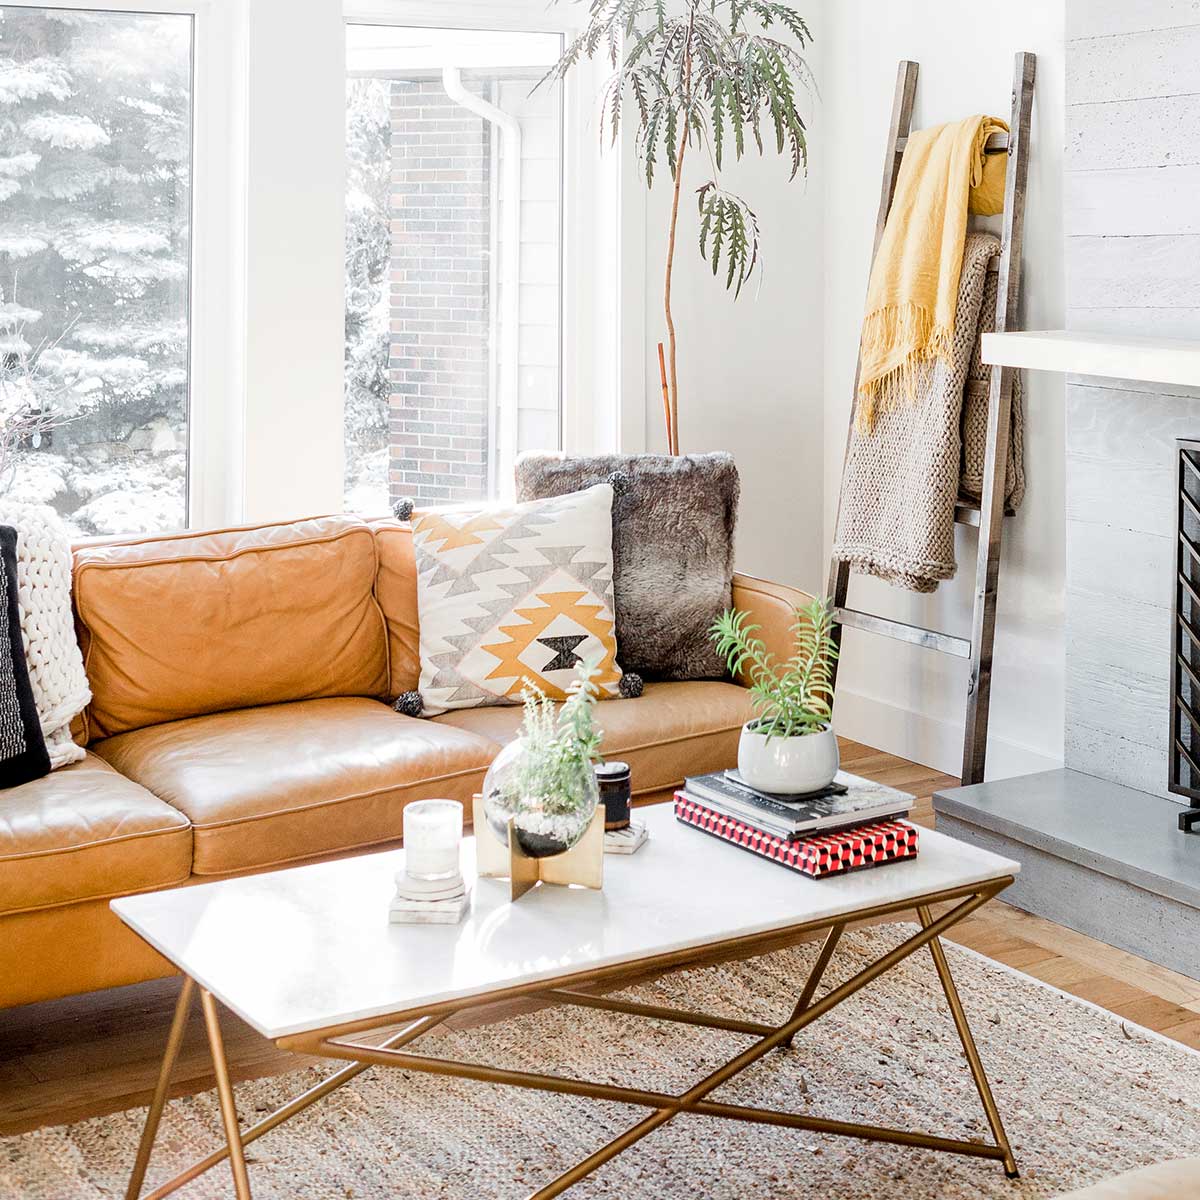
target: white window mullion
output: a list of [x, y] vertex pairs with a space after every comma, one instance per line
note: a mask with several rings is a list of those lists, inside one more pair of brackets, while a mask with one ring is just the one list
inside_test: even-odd
[[285, 519], [341, 509], [343, 462], [344, 247], [345, 109], [344, 28], [339, 0], [306, 0], [302, 19], [293, 0], [255, 0], [249, 7], [245, 37], [245, 198], [244, 405], [242, 507], [245, 520]]
[[244, 517], [242, 501], [244, 368], [244, 209], [245, 167], [244, 125], [241, 120], [243, 31], [240, 6], [223, 3], [202, 2], [196, 6], [194, 46], [193, 211], [189, 513], [192, 527], [216, 527], [240, 523]]

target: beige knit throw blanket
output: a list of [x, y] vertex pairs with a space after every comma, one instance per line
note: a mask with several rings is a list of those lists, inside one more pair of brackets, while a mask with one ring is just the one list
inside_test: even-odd
[[[916, 592], [930, 592], [955, 574], [954, 511], [961, 484], [977, 493], [982, 484], [987, 405], [987, 370], [978, 355], [980, 329], [995, 327], [996, 276], [987, 274], [988, 260], [999, 252], [999, 239], [990, 233], [967, 234], [959, 280], [954, 336], [950, 357], [927, 363], [918, 378], [915, 402], [882, 409], [869, 433], [856, 425], [851, 432], [833, 555], [859, 573], [873, 575]], [[1015, 384], [1006, 497], [1013, 510], [1023, 497], [1023, 414], [1019, 384]]]
[[17, 529], [17, 574], [19, 615], [31, 685], [52, 769], [83, 759], [85, 751], [72, 738], [70, 724], [92, 699], [75, 628], [72, 607], [72, 556], [70, 538], [59, 517], [49, 508], [0, 498], [0, 523]]

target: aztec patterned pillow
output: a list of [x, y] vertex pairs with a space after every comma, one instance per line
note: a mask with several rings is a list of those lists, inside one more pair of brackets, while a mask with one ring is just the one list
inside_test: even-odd
[[579, 661], [599, 656], [600, 668], [596, 681], [602, 698], [618, 695], [621, 672], [616, 660], [611, 513], [614, 489], [603, 483], [573, 494], [503, 507], [466, 507], [421, 511], [413, 514], [413, 539], [418, 579], [422, 711], [426, 716], [460, 708], [519, 702], [526, 678], [552, 698], [562, 700]]

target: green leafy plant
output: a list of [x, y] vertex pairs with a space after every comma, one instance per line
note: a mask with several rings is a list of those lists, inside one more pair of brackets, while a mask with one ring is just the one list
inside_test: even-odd
[[568, 699], [558, 706], [539, 688], [527, 680], [523, 686], [524, 714], [521, 733], [525, 750], [515, 777], [516, 793], [529, 799], [538, 798], [542, 811], [549, 815], [565, 815], [574, 811], [579, 801], [579, 780], [592, 772], [592, 764], [599, 759], [600, 734], [593, 725], [593, 712], [599, 690], [594, 681], [599, 669], [599, 661], [580, 662], [576, 669], [576, 677], [568, 687]]
[[758, 635], [760, 627], [750, 623], [748, 614], [731, 609], [722, 614], [711, 627], [712, 640], [734, 676], [747, 676], [753, 701], [760, 714], [753, 724], [753, 731], [771, 737], [794, 737], [820, 732], [828, 727], [831, 717], [832, 691], [832, 666], [839, 653], [833, 634], [833, 609], [826, 599], [816, 598], [807, 607], [795, 609], [791, 629], [795, 649], [787, 661], [779, 664]]
[[773, 139], [776, 152], [788, 158], [791, 179], [807, 169], [806, 126], [800, 111], [801, 92], [815, 91], [812, 73], [801, 52], [813, 39], [807, 24], [792, 6], [773, 0], [573, 0], [588, 5], [588, 21], [543, 82], [561, 80], [583, 60], [605, 57], [614, 69], [603, 91], [601, 133], [616, 141], [630, 100], [637, 120], [637, 146], [649, 188], [663, 159], [673, 181], [664, 287], [664, 307], [669, 352], [668, 429], [672, 453], [679, 453], [677, 350], [671, 295], [684, 163], [689, 147], [705, 150], [712, 176], [697, 189], [700, 252], [716, 276], [724, 264], [726, 288], [738, 295], [761, 261], [758, 218], [745, 201], [720, 186], [720, 173], [727, 158], [741, 159], [751, 142], [762, 155], [767, 139]]

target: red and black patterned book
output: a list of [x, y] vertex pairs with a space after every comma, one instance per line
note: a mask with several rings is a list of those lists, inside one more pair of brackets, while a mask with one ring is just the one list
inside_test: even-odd
[[880, 821], [828, 834], [789, 840], [756, 828], [752, 825], [710, 809], [681, 792], [675, 794], [675, 815], [680, 821], [814, 879], [865, 869], [916, 857], [918, 850], [918, 828], [901, 821]]

